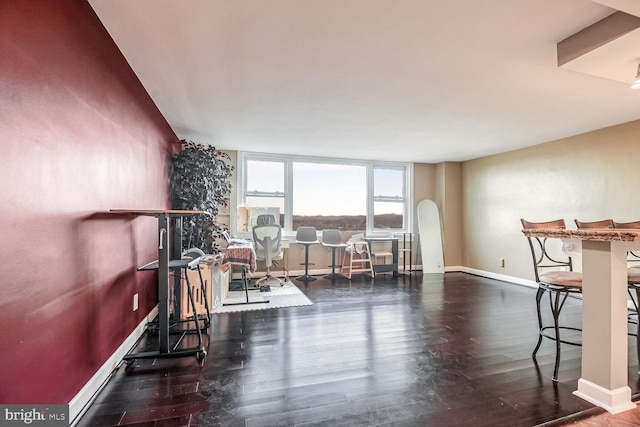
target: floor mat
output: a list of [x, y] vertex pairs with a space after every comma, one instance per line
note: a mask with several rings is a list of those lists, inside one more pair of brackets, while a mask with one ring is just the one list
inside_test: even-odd
[[[248, 295], [250, 304], [246, 303], [247, 299], [245, 291], [229, 291], [227, 298], [223, 300], [223, 304], [213, 310], [213, 314], [247, 311], [310, 305], [314, 304], [293, 283], [287, 282], [283, 286], [275, 285], [271, 286], [271, 291], [267, 292], [261, 292], [258, 290], [249, 290]], [[236, 305], [224, 305], [226, 304], [238, 304]], [[270, 302], [261, 302], [266, 300]]]

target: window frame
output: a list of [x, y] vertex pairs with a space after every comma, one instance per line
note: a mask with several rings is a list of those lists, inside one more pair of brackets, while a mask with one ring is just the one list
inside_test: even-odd
[[[295, 232], [292, 228], [293, 222], [293, 162], [307, 163], [334, 164], [350, 166], [364, 166], [366, 170], [366, 234], [372, 236], [408, 232], [412, 230], [413, 219], [412, 210], [412, 194], [413, 164], [406, 162], [388, 162], [319, 157], [288, 155], [282, 155], [253, 152], [238, 152], [238, 190], [237, 194], [238, 206], [246, 206], [247, 196], [274, 197], [284, 197], [284, 227], [283, 232], [288, 234]], [[275, 162], [284, 164], [284, 195], [278, 192], [255, 192], [248, 195], [247, 188], [247, 161], [256, 161]], [[391, 197], [383, 195], [375, 195], [374, 180], [374, 169], [386, 169], [399, 170], [403, 172], [403, 197]], [[384, 202], [389, 201], [403, 203], [403, 228], [374, 228], [374, 204], [379, 201]]]
[[[367, 232], [376, 233], [382, 233], [386, 230], [394, 233], [407, 232], [410, 228], [409, 216], [411, 209], [409, 208], [411, 200], [408, 196], [409, 192], [408, 187], [410, 181], [408, 177], [407, 163], [398, 164], [373, 162], [373, 167], [367, 169], [367, 190], [368, 194], [367, 201]], [[374, 219], [375, 215], [375, 202], [384, 202], [403, 203], [403, 227], [399, 229], [390, 229], [378, 228], [372, 227], [375, 223]], [[375, 169], [397, 170], [403, 173], [403, 180], [402, 196], [375, 195]], [[369, 231], [369, 224], [373, 225]]]

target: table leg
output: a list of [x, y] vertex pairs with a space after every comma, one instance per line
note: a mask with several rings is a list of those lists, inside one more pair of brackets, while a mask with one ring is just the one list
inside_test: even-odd
[[158, 313], [159, 327], [159, 353], [163, 354], [170, 352], [169, 341], [169, 272], [170, 243], [171, 241], [168, 215], [158, 215], [159, 242], [158, 251], [158, 301], [159, 309]]
[[[179, 215], [178, 217], [170, 218], [169, 226], [172, 233], [171, 239], [172, 245], [170, 249], [170, 254], [169, 259], [174, 260], [178, 260], [182, 258], [182, 245], [183, 223], [183, 218]], [[173, 304], [170, 304], [172, 311], [174, 321], [179, 321], [182, 317], [182, 274], [174, 274], [173, 292], [169, 294]]]
[[393, 277], [397, 277], [398, 273], [399, 255], [398, 239], [393, 239], [391, 240], [392, 244], [392, 262], [394, 266], [393, 269]]
[[230, 303], [224, 303], [223, 306], [240, 305], [249, 304], [253, 304], [268, 303], [271, 301], [269, 300], [250, 301], [248, 291], [249, 279], [247, 276], [247, 266], [242, 266], [242, 280], [246, 298], [246, 302]]
[[613, 413], [617, 413], [635, 408], [635, 404], [631, 402], [631, 390], [628, 385], [627, 371], [628, 367], [627, 282], [626, 260], [628, 244], [617, 241], [592, 241], [584, 240], [582, 244], [583, 286], [583, 335], [582, 358], [582, 375], [578, 382], [578, 389], [574, 394]]

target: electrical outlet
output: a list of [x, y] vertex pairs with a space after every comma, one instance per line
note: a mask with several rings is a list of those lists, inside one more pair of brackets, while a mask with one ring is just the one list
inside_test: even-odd
[[138, 309], [138, 293], [135, 293], [133, 297], [133, 311], [137, 311]]
[[503, 258], [499, 258], [499, 266], [502, 268], [506, 267], [505, 266], [505, 259]]

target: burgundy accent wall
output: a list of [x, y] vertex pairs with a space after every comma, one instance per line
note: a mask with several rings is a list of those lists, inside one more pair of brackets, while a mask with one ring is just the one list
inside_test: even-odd
[[[136, 267], [157, 257], [156, 219], [121, 217], [106, 213], [113, 208], [159, 209], [168, 207], [167, 158], [178, 140], [87, 2], [83, 0], [20, 0], [0, 1], [0, 403], [68, 404], [157, 302], [154, 273], [136, 271]], [[133, 293], [139, 293], [140, 310], [132, 311]]]

